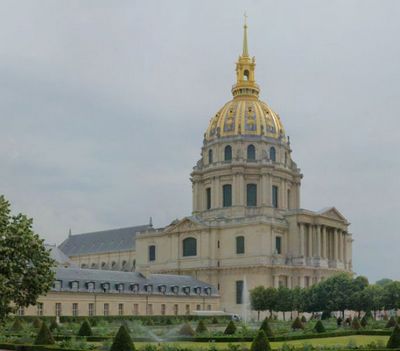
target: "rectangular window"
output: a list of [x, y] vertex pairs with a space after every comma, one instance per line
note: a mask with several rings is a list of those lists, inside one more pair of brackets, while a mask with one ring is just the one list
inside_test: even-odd
[[20, 306], [18, 309], [18, 315], [20, 316], [24, 316], [25, 314], [25, 310], [23, 306]]
[[240, 236], [236, 237], [236, 253], [239, 254], [244, 254], [245, 252], [245, 240], [243, 236]]
[[118, 314], [119, 316], [123, 316], [124, 314], [124, 306], [121, 302], [118, 306]]
[[199, 311], [201, 310], [201, 305], [198, 304], [196, 307], [196, 310]]
[[179, 309], [178, 304], [174, 304], [174, 315], [178, 315]]
[[243, 302], [243, 282], [241, 279], [240, 281], [236, 281], [236, 304], [242, 304]]
[[161, 304], [161, 315], [165, 315], [166, 313], [166, 305], [165, 304]]
[[135, 315], [139, 315], [139, 304], [134, 304], [133, 307], [133, 314]]
[[211, 209], [211, 188], [206, 188], [206, 210]]
[[232, 188], [231, 184], [226, 184], [224, 185], [223, 186], [223, 207], [231, 207], [232, 205]]
[[151, 262], [156, 260], [156, 249], [155, 245], [150, 245], [148, 249], [149, 250], [148, 253], [149, 261]]
[[109, 316], [109, 305], [108, 303], [104, 303], [104, 316]]
[[278, 254], [282, 254], [282, 237], [278, 236], [276, 236], [275, 239], [275, 253]]
[[94, 303], [89, 303], [88, 306], [88, 313], [90, 317], [94, 316], [95, 315], [94, 312]]
[[62, 310], [61, 303], [56, 303], [55, 306], [55, 311], [56, 317], [60, 317], [62, 313]]
[[210, 305], [211, 304], [207, 305], [207, 310], [211, 311], [212, 310], [212, 306]]
[[187, 304], [186, 303], [185, 310], [186, 315], [190, 315], [190, 306], [191, 305]]
[[77, 317], [78, 315], [78, 303], [73, 303], [72, 306], [72, 316]]
[[43, 316], [43, 303], [39, 303], [41, 302], [37, 303], [37, 315], [39, 316]]
[[278, 187], [274, 185], [272, 187], [272, 205], [274, 208], [278, 208]]
[[151, 304], [147, 304], [146, 309], [147, 315], [152, 315], [153, 313], [153, 305]]
[[247, 206], [252, 207], [257, 206], [257, 185], [255, 184], [247, 184]]

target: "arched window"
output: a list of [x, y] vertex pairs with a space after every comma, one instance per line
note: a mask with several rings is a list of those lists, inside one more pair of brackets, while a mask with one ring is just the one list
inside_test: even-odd
[[236, 239], [236, 253], [239, 254], [244, 254], [245, 252], [245, 240], [244, 236], [237, 236]]
[[227, 145], [224, 150], [224, 160], [227, 161], [231, 161], [232, 159], [232, 147], [229, 145]]
[[226, 184], [224, 185], [223, 186], [223, 207], [231, 207], [232, 205], [232, 188], [231, 184]]
[[257, 185], [255, 184], [247, 184], [247, 206], [257, 206]]
[[197, 254], [197, 241], [195, 238], [191, 237], [187, 238], [182, 241], [183, 249], [183, 256], [187, 257], [188, 256], [196, 256]]
[[148, 261], [151, 262], [156, 260], [156, 249], [155, 245], [150, 245], [148, 248]]
[[250, 71], [246, 70], [245, 69], [243, 79], [246, 81], [250, 80], [249, 79], [249, 72]]
[[255, 160], [256, 158], [256, 153], [254, 145], [253, 146], [252, 144], [247, 147], [247, 159], [251, 161]]
[[211, 148], [208, 152], [208, 162], [209, 164], [213, 163], [213, 152]]
[[274, 147], [271, 147], [270, 150], [269, 154], [270, 158], [271, 161], [276, 162], [276, 151]]

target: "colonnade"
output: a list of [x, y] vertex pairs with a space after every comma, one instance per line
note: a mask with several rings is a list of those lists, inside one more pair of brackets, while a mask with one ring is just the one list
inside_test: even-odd
[[344, 231], [338, 228], [321, 225], [314, 225], [303, 223], [299, 223], [299, 255], [302, 257], [316, 257], [328, 260], [340, 261], [345, 263], [348, 261], [349, 249], [348, 250], [349, 242], [349, 235]]

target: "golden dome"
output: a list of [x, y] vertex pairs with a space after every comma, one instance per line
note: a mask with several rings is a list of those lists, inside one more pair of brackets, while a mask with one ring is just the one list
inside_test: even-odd
[[259, 88], [255, 81], [254, 75], [255, 69], [255, 58], [250, 58], [248, 53], [247, 38], [247, 25], [246, 22], [244, 26], [243, 51], [236, 65], [236, 74], [237, 82], [232, 88], [233, 99], [224, 105], [211, 120], [205, 134], [205, 140], [210, 141], [219, 137], [224, 137], [244, 135], [253, 136], [263, 136], [273, 138], [286, 140], [284, 129], [279, 117], [266, 103], [259, 100]]
[[205, 138], [208, 141], [218, 137], [223, 137], [243, 135], [258, 136], [263, 136], [277, 139], [281, 138], [285, 139], [285, 131], [278, 115], [265, 103], [257, 99], [247, 99], [243, 97], [239, 99], [233, 99], [224, 105], [211, 120], [206, 132]]

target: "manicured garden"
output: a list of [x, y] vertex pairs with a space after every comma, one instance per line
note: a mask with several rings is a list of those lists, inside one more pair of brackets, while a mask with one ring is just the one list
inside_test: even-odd
[[[377, 321], [367, 316], [361, 321], [357, 318], [345, 320], [331, 318], [323, 320], [317, 319], [308, 319], [304, 317], [286, 321], [278, 320], [273, 318], [258, 322], [244, 323], [230, 321], [226, 318], [158, 317], [136, 318], [102, 318], [82, 319], [66, 318], [58, 325], [54, 319], [10, 318], [0, 329], [0, 349], [25, 350], [87, 350], [122, 351], [126, 350], [163, 351], [188, 350], [268, 351], [269, 349], [288, 350], [313, 350], [384, 349], [388, 346], [400, 349], [400, 331], [395, 318]], [[387, 343], [394, 333], [392, 344]]]

